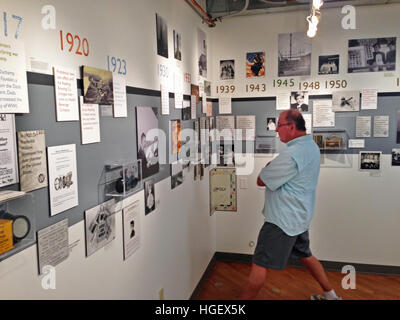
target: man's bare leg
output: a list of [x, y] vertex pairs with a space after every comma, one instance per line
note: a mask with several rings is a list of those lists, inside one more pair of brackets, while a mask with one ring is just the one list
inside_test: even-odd
[[301, 259], [301, 261], [307, 268], [311, 274], [317, 281], [320, 285], [324, 292], [332, 291], [332, 287], [329, 281], [322, 265], [314, 256], [309, 257]]
[[244, 289], [239, 299], [247, 300], [254, 299], [257, 295], [262, 287], [264, 283], [268, 269], [257, 265], [253, 263], [251, 271], [248, 280]]

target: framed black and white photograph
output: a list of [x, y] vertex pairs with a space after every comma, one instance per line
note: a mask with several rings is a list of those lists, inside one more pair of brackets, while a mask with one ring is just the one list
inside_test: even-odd
[[159, 172], [158, 143], [158, 108], [137, 106], [136, 109], [137, 141], [138, 151], [137, 158], [141, 160], [142, 166], [142, 170], [143, 178], [145, 178], [155, 174]]
[[171, 189], [173, 189], [182, 184], [183, 182], [183, 166], [182, 161], [177, 161], [171, 164]]
[[338, 91], [336, 92], [332, 92], [332, 111], [336, 112], [340, 112], [345, 111], [343, 112], [359, 111], [360, 101], [360, 92], [358, 91]]
[[235, 79], [235, 62], [232, 58], [232, 60], [220, 60], [220, 80], [231, 80]]
[[158, 14], [156, 14], [156, 25], [157, 45], [157, 54], [166, 58], [168, 58], [168, 31], [167, 24], [164, 18], [163, 18]]
[[305, 32], [297, 32], [299, 33], [279, 34], [278, 39], [278, 77], [291, 76], [303, 76], [311, 74], [311, 61], [312, 43], [311, 39], [307, 37]]
[[359, 154], [359, 168], [360, 170], [364, 170], [379, 171], [381, 168], [381, 160], [382, 152], [378, 151], [361, 151]]
[[207, 96], [211, 96], [211, 83], [210, 81], [206, 81], [205, 79], [204, 84], [204, 92], [206, 95]]
[[309, 101], [308, 92], [304, 91], [294, 91], [296, 92], [291, 92], [290, 103], [290, 107], [291, 109], [295, 109], [301, 112], [307, 112], [309, 111], [309, 107], [308, 105]]
[[276, 118], [274, 117], [268, 117], [267, 120], [267, 126], [266, 124], [267, 131], [271, 132], [275, 132], [276, 130]]
[[191, 120], [191, 107], [189, 103], [189, 106], [186, 106], [184, 102], [183, 108], [181, 109], [182, 111], [182, 119], [183, 121], [190, 120]]
[[181, 34], [179, 33], [175, 30], [173, 30], [174, 44], [174, 58], [180, 61], [182, 60], [182, 45]]
[[154, 185], [155, 181], [153, 177], [152, 179], [146, 180], [144, 184], [145, 204], [145, 215], [147, 215], [153, 211], [155, 210], [155, 189]]
[[104, 70], [86, 66], [83, 66], [83, 97], [84, 103], [91, 104], [97, 104], [110, 105], [114, 103], [113, 90], [113, 75], [111, 71]]
[[198, 28], [197, 30], [198, 38], [198, 65], [199, 75], [206, 78], [207, 76], [207, 50], [206, 35], [204, 31]]
[[400, 166], [400, 149], [392, 149], [392, 166]]
[[319, 75], [334, 74], [338, 74], [339, 72], [339, 55], [326, 55], [322, 56], [319, 56], [318, 73]]
[[85, 211], [85, 218], [86, 240], [86, 255], [89, 256], [99, 249], [103, 247], [110, 242], [115, 239], [115, 211], [114, 213], [115, 198], [110, 200], [90, 209]]
[[389, 37], [385, 38], [354, 39], [348, 41], [348, 73], [367, 72], [394, 71], [396, 66], [396, 37]]

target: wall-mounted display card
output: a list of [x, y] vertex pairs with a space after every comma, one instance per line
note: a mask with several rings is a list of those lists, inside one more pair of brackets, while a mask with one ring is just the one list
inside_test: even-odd
[[195, 95], [191, 95], [191, 119], [196, 119], [197, 115], [197, 108], [196, 101], [196, 97]]
[[400, 166], [400, 149], [392, 149], [392, 166]]
[[124, 255], [124, 261], [140, 248], [141, 244], [141, 233], [140, 214], [142, 206], [142, 201], [137, 200], [131, 204], [123, 209], [123, 223]]
[[169, 96], [168, 87], [166, 84], [162, 84], [160, 85], [161, 89], [161, 111], [162, 115], [168, 115], [170, 114], [169, 107]]
[[376, 137], [389, 137], [389, 116], [374, 116], [374, 125], [373, 136]]
[[174, 58], [180, 61], [182, 60], [182, 40], [181, 33], [176, 32], [178, 31], [173, 30], [174, 48]]
[[365, 137], [371, 137], [371, 116], [357, 116], [356, 119], [356, 137], [364, 138]]
[[332, 110], [335, 112], [339, 112], [346, 111], [344, 112], [353, 111], [359, 111], [360, 99], [360, 92], [358, 91], [339, 91], [337, 92], [333, 92], [332, 95]]
[[112, 199], [85, 211], [86, 247], [86, 255], [89, 256], [99, 249], [103, 247], [110, 242], [115, 239], [115, 199]]
[[348, 147], [351, 148], [365, 148], [365, 140], [363, 139], [349, 139], [348, 142]]
[[312, 43], [311, 39], [307, 37], [306, 33], [304, 31], [295, 33], [281, 34], [278, 35], [278, 77], [293, 76], [305, 76], [311, 74], [311, 63]]
[[359, 156], [359, 168], [360, 170], [364, 170], [379, 171], [381, 168], [381, 160], [382, 152], [378, 151], [360, 151]]
[[24, 43], [20, 41], [11, 40], [2, 38], [0, 41], [0, 90], [0, 113], [29, 113], [29, 107], [27, 83], [25, 52]]
[[210, 186], [209, 188], [210, 192], [210, 216], [216, 211], [237, 211], [237, 187], [236, 168], [216, 168], [211, 170], [210, 171], [210, 178], [209, 182]]
[[136, 109], [137, 144], [138, 149], [137, 158], [142, 161], [142, 169], [143, 179], [159, 172], [158, 142], [158, 136], [156, 133], [158, 129], [158, 108], [147, 107], [137, 106]]
[[306, 131], [307, 134], [311, 134], [312, 132], [312, 116], [309, 112], [309, 114], [303, 114], [303, 117], [305, 121]]
[[182, 184], [183, 182], [183, 165], [181, 160], [180, 160], [171, 164], [171, 189], [173, 189]]
[[334, 127], [335, 125], [335, 114], [332, 110], [332, 100], [314, 100], [313, 103], [313, 127]]
[[60, 263], [68, 258], [69, 254], [69, 246], [68, 223], [68, 218], [61, 221], [50, 226], [40, 230], [37, 232], [38, 240], [38, 252], [39, 270], [39, 274], [42, 274], [43, 267], [47, 265], [54, 267]]
[[250, 52], [246, 53], [246, 78], [260, 77], [264, 77], [265, 75], [265, 51], [261, 51], [257, 52]]
[[207, 117], [211, 117], [213, 114], [213, 106], [211, 101], [207, 101], [206, 114]]
[[101, 104], [110, 105], [114, 104], [113, 89], [113, 75], [111, 71], [104, 70], [86, 66], [83, 66], [83, 82], [84, 102], [91, 104]]
[[236, 116], [236, 140], [255, 140], [256, 119], [255, 115], [240, 115]]
[[78, 184], [76, 158], [76, 144], [71, 144], [69, 145], [64, 145], [48, 147], [48, 159], [49, 181], [50, 204], [51, 216], [55, 215], [78, 205]]
[[235, 79], [235, 60], [231, 59], [233, 60], [220, 60], [220, 71], [219, 69], [220, 76], [220, 80], [231, 80]]
[[220, 96], [218, 100], [219, 108], [219, 114], [231, 114], [232, 112], [232, 100], [230, 96]]
[[157, 54], [166, 58], [168, 58], [168, 29], [167, 24], [165, 19], [158, 14], [156, 14], [156, 28], [157, 48]]
[[56, 103], [56, 111], [57, 121], [78, 121], [79, 117], [78, 96], [76, 75], [75, 71], [67, 68], [61, 67], [54, 67], [54, 80]]
[[101, 117], [113, 117], [113, 110], [112, 105], [99, 105], [100, 109], [100, 111]]
[[290, 107], [291, 109], [295, 109], [301, 112], [308, 112], [309, 104], [308, 92], [304, 91], [294, 91], [296, 92], [291, 92], [290, 103]]
[[211, 96], [211, 83], [210, 81], [206, 81], [205, 79], [204, 84], [204, 92], [206, 96]]
[[27, 192], [48, 186], [47, 168], [46, 153], [45, 132], [44, 130], [36, 130], [32, 131], [18, 131], [18, 152], [19, 162], [20, 184], [20, 189]]
[[394, 71], [396, 63], [396, 37], [389, 37], [387, 38], [352, 39], [348, 41], [348, 73], [370, 72], [389, 71]]
[[184, 121], [192, 119], [191, 118], [191, 114], [192, 110], [191, 105], [191, 101], [187, 100], [183, 100], [182, 116], [182, 120]]
[[17, 154], [15, 134], [15, 118], [14, 114], [0, 114], [0, 180], [0, 187], [3, 187], [12, 184], [18, 183], [18, 173]]
[[362, 93], [361, 98], [362, 98], [361, 103], [361, 109], [366, 109], [364, 110], [371, 109], [377, 109], [377, 89], [362, 89]]
[[175, 100], [175, 108], [180, 109], [183, 107], [183, 78], [182, 73], [181, 71], [177, 69], [174, 74], [175, 75], [174, 80], [175, 78], [175, 94], [174, 92]]
[[122, 117], [127, 117], [127, 103], [126, 84], [126, 80], [125, 76], [117, 74], [118, 73], [113, 73], [113, 81], [114, 103], [114, 116], [115, 118]]
[[226, 140], [233, 140], [234, 136], [235, 124], [235, 117], [233, 116], [217, 116], [216, 118], [217, 140], [219, 140], [218, 137], [222, 137]]
[[199, 28], [197, 28], [198, 42], [197, 41], [198, 58], [199, 76], [201, 76], [206, 78], [207, 76], [207, 48], [206, 33], [202, 30]]
[[286, 110], [290, 109], [290, 102], [291, 92], [278, 92], [276, 98], [276, 110]]
[[207, 103], [206, 96], [207, 95], [203, 94], [202, 99], [202, 113], [207, 113]]
[[197, 85], [191, 84], [191, 95], [197, 96], [196, 97], [196, 101], [197, 105], [199, 103], [200, 91], [199, 86]]
[[182, 146], [181, 135], [181, 121], [179, 120], [171, 120], [170, 123], [171, 147], [172, 153], [173, 155], [178, 154], [181, 150]]
[[145, 215], [147, 215], [153, 211], [155, 210], [155, 202], [156, 204], [155, 197], [155, 187], [154, 185], [155, 181], [153, 177], [152, 179], [146, 180], [144, 184], [145, 205]]
[[99, 106], [96, 104], [86, 104], [83, 102], [83, 98], [81, 95], [80, 100], [81, 127], [81, 132], [82, 144], [96, 143], [100, 142], [100, 131], [99, 110]]

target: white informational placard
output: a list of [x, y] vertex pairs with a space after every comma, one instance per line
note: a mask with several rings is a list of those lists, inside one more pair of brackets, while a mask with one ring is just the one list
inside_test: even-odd
[[356, 137], [364, 138], [365, 137], [371, 137], [371, 116], [357, 116], [356, 119]]
[[141, 233], [140, 216], [141, 209], [143, 206], [141, 200], [137, 200], [131, 204], [123, 209], [123, 229], [124, 235], [123, 233], [124, 245], [124, 260], [131, 256], [132, 254], [140, 248]]
[[207, 113], [207, 103], [206, 96], [207, 95], [203, 94], [202, 99], [202, 113]]
[[15, 118], [14, 114], [0, 114], [0, 160], [0, 187], [2, 187], [13, 184], [18, 183], [18, 171], [17, 154], [15, 134]]
[[236, 116], [236, 140], [255, 140], [256, 119], [255, 115], [240, 115]]
[[60, 263], [68, 258], [69, 254], [69, 246], [68, 223], [68, 218], [61, 221], [38, 231], [38, 253], [39, 269], [39, 273], [42, 274], [43, 268], [48, 265], [54, 267]]
[[276, 110], [286, 110], [290, 109], [290, 102], [291, 92], [278, 92], [277, 96], [276, 97]]
[[377, 89], [362, 89], [362, 96], [361, 105], [361, 109], [377, 109]]
[[373, 136], [376, 137], [389, 137], [389, 116], [374, 116], [374, 125]]
[[113, 74], [113, 83], [114, 105], [114, 117], [116, 118], [123, 117], [127, 117], [127, 104], [126, 85], [126, 81], [125, 76], [114, 73]]
[[232, 112], [232, 101], [230, 96], [220, 96], [219, 99], [219, 114], [231, 114]]
[[180, 109], [182, 109], [183, 99], [183, 79], [182, 72], [178, 69], [176, 70], [175, 71], [175, 108]]
[[170, 114], [169, 105], [169, 95], [168, 86], [164, 84], [162, 84], [160, 85], [161, 93], [161, 111], [162, 115], [168, 115]]
[[233, 116], [217, 116], [216, 119], [216, 139], [218, 140], [222, 137], [227, 140], [233, 140], [235, 136], [234, 134], [235, 126], [235, 117]]
[[46, 153], [45, 132], [44, 130], [36, 130], [32, 131], [18, 131], [18, 155], [19, 161], [20, 183], [20, 190], [28, 192], [48, 186], [47, 168]]
[[100, 142], [100, 131], [99, 110], [99, 105], [95, 104], [86, 104], [83, 102], [83, 98], [81, 95], [80, 100], [81, 126], [81, 132], [82, 144], [96, 143]]
[[56, 107], [56, 111], [57, 121], [78, 121], [79, 119], [78, 94], [77, 91], [77, 85], [76, 74], [74, 70], [62, 67], [54, 67], [54, 83], [55, 87]]
[[316, 100], [314, 101], [313, 102], [313, 126], [316, 127], [334, 127], [335, 125], [335, 114], [332, 110], [332, 100]]
[[312, 132], [312, 115], [310, 114], [305, 114], [303, 113], [302, 115], [305, 121], [306, 131], [307, 134], [311, 134]]
[[197, 108], [196, 99], [196, 95], [191, 95], [191, 119], [196, 119], [197, 115]]
[[55, 215], [78, 205], [78, 184], [76, 158], [76, 144], [71, 144], [69, 145], [64, 145], [48, 147], [48, 159], [49, 181], [50, 204], [51, 216]]
[[206, 114], [206, 116], [211, 117], [213, 114], [213, 108], [212, 101], [207, 101]]
[[363, 139], [349, 139], [348, 142], [348, 147], [351, 148], [365, 148], [365, 140]]
[[0, 43], [1, 50], [0, 51], [0, 113], [29, 113], [29, 106], [27, 84], [26, 68], [25, 51], [23, 42], [1, 38]]

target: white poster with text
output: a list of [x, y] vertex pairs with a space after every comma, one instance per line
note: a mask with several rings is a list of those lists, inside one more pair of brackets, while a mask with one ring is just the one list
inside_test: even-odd
[[56, 107], [56, 111], [57, 121], [79, 121], [79, 112], [77, 90], [77, 83], [75, 71], [70, 69], [59, 67], [54, 67], [54, 81], [55, 87]]

